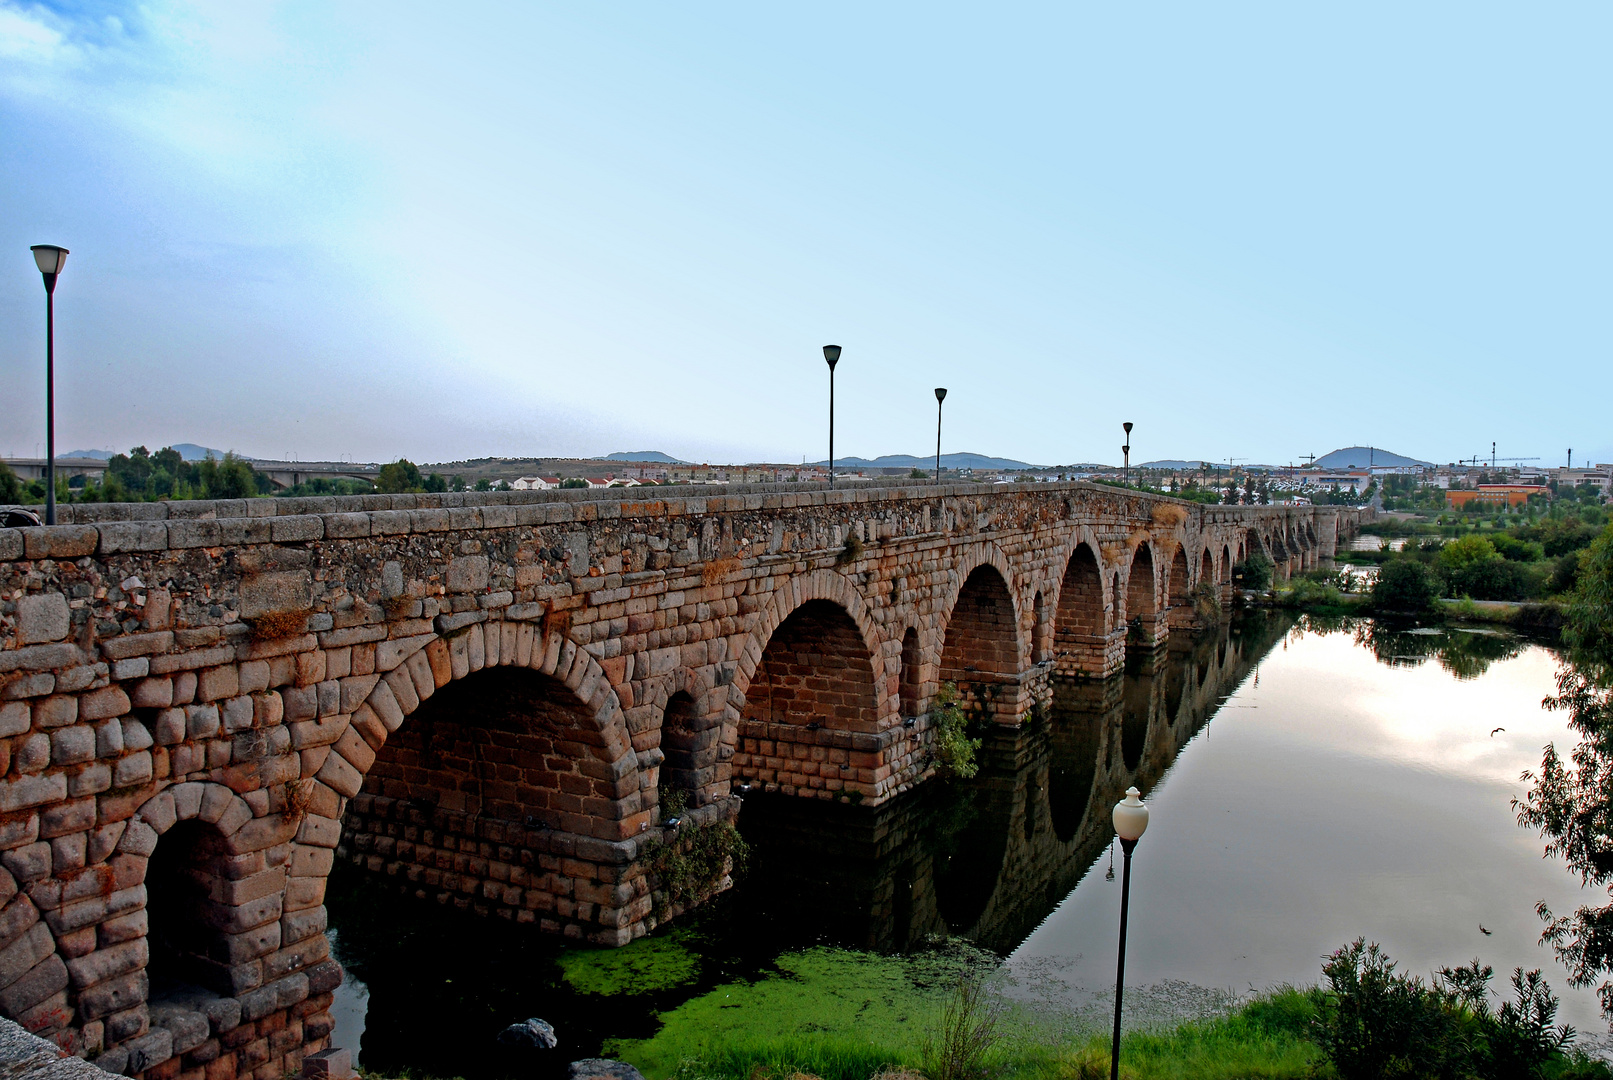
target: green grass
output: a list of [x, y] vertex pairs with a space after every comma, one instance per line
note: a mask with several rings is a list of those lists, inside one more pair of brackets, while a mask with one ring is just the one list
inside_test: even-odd
[[689, 944], [691, 932], [675, 929], [667, 934], [641, 938], [621, 948], [582, 949], [564, 952], [558, 959], [564, 981], [579, 993], [605, 996], [659, 991], [695, 982], [701, 973], [699, 957]]
[[[733, 980], [662, 1015], [663, 1029], [648, 1039], [609, 1042], [604, 1053], [635, 1065], [652, 1080], [786, 1080], [797, 1072], [827, 1080], [867, 1080], [888, 1068], [923, 1073], [925, 1040], [960, 974], [981, 968], [984, 959], [961, 950], [907, 957], [884, 957], [819, 947], [782, 958], [777, 973], [752, 980]], [[1123, 1074], [1136, 1080], [1327, 1078], [1332, 1073], [1304, 1032], [1314, 1009], [1308, 993], [1286, 988], [1269, 993], [1223, 1018], [1184, 1024], [1171, 1030], [1130, 1033], [1122, 1045]], [[1040, 1014], [1010, 1006], [1004, 1018], [1002, 1040], [989, 1056], [993, 1073], [1005, 1080], [1082, 1080], [1108, 1076], [1109, 1042], [1102, 1030], [1076, 1033], [1048, 1024]]]

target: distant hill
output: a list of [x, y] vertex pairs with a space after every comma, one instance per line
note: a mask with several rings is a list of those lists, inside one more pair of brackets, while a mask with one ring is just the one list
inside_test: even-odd
[[[190, 443], [172, 444], [172, 449], [176, 450], [186, 462], [203, 460], [210, 455], [222, 461], [225, 452]], [[124, 451], [92, 450], [76, 450], [58, 454], [62, 458], [87, 458], [105, 461]], [[148, 445], [148, 448], [154, 452], [164, 447]]]
[[677, 465], [690, 464], [658, 451], [636, 451], [634, 452], [615, 452], [607, 455], [601, 460], [646, 463], [655, 463]]
[[[854, 469], [868, 468], [933, 469], [936, 459], [933, 455], [927, 457], [907, 455], [886, 455], [870, 460], [857, 457], [835, 458], [835, 467]], [[1039, 467], [1019, 461], [966, 452], [941, 455], [940, 461], [944, 469], [998, 469], [1003, 470], [1030, 469]], [[829, 465], [826, 459], [813, 464], [825, 468]]]
[[1430, 466], [1432, 463], [1391, 453], [1382, 448], [1372, 448], [1356, 446], [1336, 450], [1316, 459], [1315, 466], [1327, 469], [1364, 469], [1370, 465], [1383, 466]]

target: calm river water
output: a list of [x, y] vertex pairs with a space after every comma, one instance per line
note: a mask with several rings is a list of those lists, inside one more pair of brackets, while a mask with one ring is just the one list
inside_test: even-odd
[[[683, 925], [619, 951], [569, 949], [534, 932], [405, 900], [339, 867], [329, 902], [338, 955], [349, 968], [336, 1037], [370, 1068], [478, 1078], [520, 1069], [487, 1049], [503, 1026], [536, 1015], [554, 1023], [563, 1040], [556, 1063], [607, 1050], [663, 1074], [674, 1028], [832, 1031], [860, 980], [915, 980], [924, 956], [958, 956], [960, 939], [973, 944], [972, 963], [999, 963], [1003, 991], [1075, 1026], [1102, 1026], [1111, 1002], [1120, 881], [1111, 876], [1109, 809], [1130, 782], [1145, 790], [1153, 818], [1134, 862], [1127, 1010], [1142, 1025], [1213, 1012], [1253, 989], [1318, 981], [1321, 956], [1360, 935], [1381, 943], [1409, 972], [1480, 958], [1497, 969], [1499, 989], [1513, 966], [1541, 967], [1564, 1003], [1560, 1018], [1588, 1033], [1605, 1032], [1592, 991], [1573, 991], [1539, 935], [1537, 900], [1563, 911], [1582, 901], [1577, 881], [1515, 822], [1510, 803], [1546, 742], [1570, 743], [1562, 718], [1540, 707], [1555, 685], [1552, 651], [1488, 630], [1394, 632], [1374, 623], [1255, 616], [1105, 684], [1060, 689], [1048, 721], [988, 740], [981, 775], [969, 784], [930, 784], [878, 811], [751, 796], [740, 824], [753, 849], [750, 870], [736, 888]], [[807, 994], [817, 971], [830, 1005], [771, 992]], [[870, 1023], [871, 996], [844, 1023]]]

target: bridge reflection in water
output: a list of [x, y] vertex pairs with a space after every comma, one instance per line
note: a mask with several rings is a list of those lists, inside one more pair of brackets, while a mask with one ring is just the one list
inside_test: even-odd
[[1004, 955], [1024, 940], [1075, 887], [1113, 839], [1109, 811], [1131, 784], [1147, 794], [1164, 778], [1180, 750], [1202, 729], [1293, 623], [1287, 616], [1254, 616], [1214, 632], [1173, 638], [1169, 649], [1129, 663], [1122, 678], [1056, 684], [1049, 715], [1015, 729], [997, 728], [985, 737], [979, 776], [966, 783], [934, 783], [872, 810], [758, 794], [747, 797], [739, 824], [753, 848], [750, 873], [725, 904], [746, 918], [769, 922], [779, 938], [824, 941], [877, 951], [906, 951], [938, 937], [960, 937]]

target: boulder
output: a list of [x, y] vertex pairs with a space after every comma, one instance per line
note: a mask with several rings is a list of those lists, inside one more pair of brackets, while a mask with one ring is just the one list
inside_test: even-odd
[[510, 1025], [500, 1033], [497, 1039], [499, 1044], [509, 1047], [531, 1049], [553, 1049], [559, 1044], [553, 1027], [545, 1021], [535, 1018], [530, 1018], [523, 1022]]
[[581, 1059], [570, 1064], [568, 1074], [569, 1080], [644, 1080], [640, 1072], [629, 1064], [612, 1059]]

